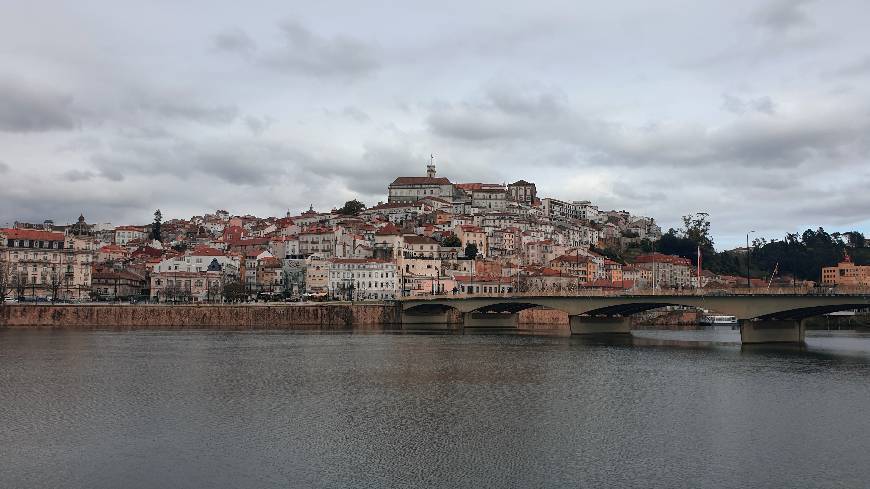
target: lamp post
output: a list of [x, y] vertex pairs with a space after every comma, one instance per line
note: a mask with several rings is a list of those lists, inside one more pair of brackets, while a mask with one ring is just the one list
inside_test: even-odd
[[750, 230], [746, 235], [746, 248], [747, 252], [746, 259], [746, 269], [747, 287], [749, 292], [751, 292], [750, 265], [751, 251], [749, 245], [749, 235], [756, 232], [755, 230]]

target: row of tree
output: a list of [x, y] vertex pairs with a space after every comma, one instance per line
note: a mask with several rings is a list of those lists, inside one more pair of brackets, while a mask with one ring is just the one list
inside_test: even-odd
[[652, 251], [681, 256], [695, 261], [700, 246], [704, 268], [718, 274], [743, 275], [747, 274], [747, 258], [751, 277], [768, 278], [776, 269], [779, 275], [790, 275], [799, 280], [820, 281], [821, 267], [832, 266], [843, 260], [845, 254], [849, 254], [856, 263], [863, 264], [870, 262], [870, 249], [863, 234], [857, 231], [827, 233], [821, 226], [816, 230], [808, 229], [802, 233], [789, 233], [782, 239], [769, 240], [762, 238], [753, 239], [748, 253], [744, 250], [716, 251], [710, 232], [710, 222], [705, 212], [683, 216], [683, 228], [671, 229], [655, 242], [646, 242], [641, 244], [642, 251]]

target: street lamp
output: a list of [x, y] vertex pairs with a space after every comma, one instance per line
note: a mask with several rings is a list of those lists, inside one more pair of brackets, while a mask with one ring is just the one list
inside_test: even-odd
[[746, 269], [747, 287], [749, 292], [751, 292], [750, 265], [750, 261], [751, 251], [749, 245], [749, 235], [756, 232], [755, 230], [750, 230], [746, 235], [746, 248], [747, 252], [746, 257]]

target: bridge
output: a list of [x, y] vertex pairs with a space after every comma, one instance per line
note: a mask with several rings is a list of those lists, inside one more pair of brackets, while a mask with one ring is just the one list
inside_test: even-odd
[[630, 334], [630, 316], [645, 311], [670, 306], [682, 306], [709, 310], [718, 314], [735, 316], [739, 322], [742, 343], [766, 343], [770, 342], [803, 343], [805, 336], [804, 320], [811, 317], [839, 311], [870, 308], [870, 295], [846, 294], [817, 295], [813, 294], [756, 294], [734, 295], [703, 295], [690, 293], [686, 294], [602, 295], [551, 296], [533, 295], [480, 296], [476, 295], [452, 296], [435, 296], [404, 298], [400, 300], [403, 324], [410, 325], [460, 324], [466, 327], [487, 327], [516, 328], [518, 324], [518, 313], [526, 308], [543, 307], [562, 311], [568, 313], [571, 334]]

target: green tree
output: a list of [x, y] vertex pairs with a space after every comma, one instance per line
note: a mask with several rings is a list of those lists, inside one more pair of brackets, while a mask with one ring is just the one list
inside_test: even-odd
[[440, 244], [445, 247], [462, 247], [461, 240], [455, 235], [451, 234], [443, 238]]
[[468, 243], [465, 247], [464, 252], [465, 256], [470, 259], [473, 259], [477, 257], [478, 253], [478, 248], [476, 244], [472, 243]]
[[161, 210], [157, 209], [154, 214], [154, 220], [152, 224], [151, 235], [151, 239], [162, 242], [162, 215]]
[[351, 216], [355, 216], [365, 209], [366, 209], [366, 205], [356, 199], [349, 201], [345, 202], [344, 206], [337, 211], [339, 215]]
[[703, 249], [713, 251], [713, 242], [710, 236], [710, 227], [709, 214], [704, 212], [698, 212], [698, 213], [686, 215], [682, 217], [684, 227], [681, 231], [682, 236], [690, 240]]

